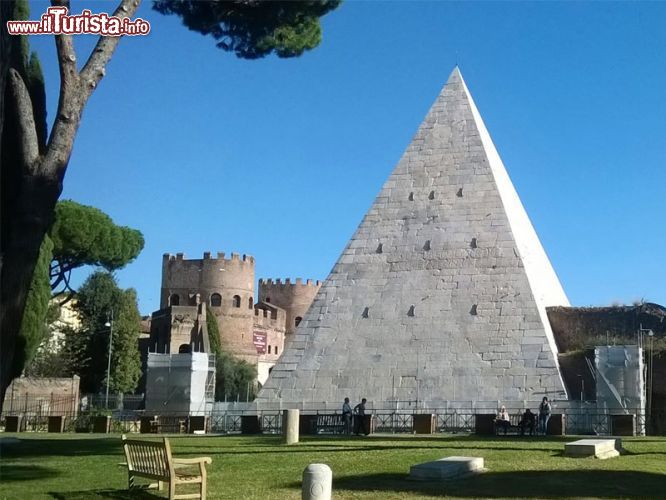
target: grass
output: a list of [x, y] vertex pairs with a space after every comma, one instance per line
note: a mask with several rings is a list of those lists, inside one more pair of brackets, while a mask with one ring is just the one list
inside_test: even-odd
[[[623, 443], [628, 453], [610, 460], [576, 459], [562, 456], [563, 445], [572, 438], [485, 438], [473, 436], [374, 436], [366, 438], [304, 438], [299, 445], [283, 446], [277, 436], [246, 437], [174, 436], [170, 439], [175, 456], [211, 456], [214, 462], [208, 468], [209, 499], [299, 499], [301, 473], [309, 463], [327, 463], [334, 472], [334, 499], [403, 499], [444, 497], [457, 498], [501, 497], [546, 498], [564, 497], [609, 498], [666, 498], [666, 438], [624, 438]], [[2, 434], [0, 449], [0, 499], [94, 499], [159, 498], [154, 495], [142, 494], [128, 495], [126, 491], [126, 470], [118, 464], [124, 461], [118, 435], [32, 434]], [[411, 465], [452, 455], [484, 457], [488, 471], [475, 477], [443, 483], [408, 482], [406, 475]]]

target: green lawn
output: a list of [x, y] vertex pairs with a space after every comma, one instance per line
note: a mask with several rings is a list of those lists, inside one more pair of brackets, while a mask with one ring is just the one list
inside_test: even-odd
[[[564, 443], [573, 439], [543, 438], [481, 438], [474, 436], [374, 436], [366, 438], [305, 438], [300, 444], [288, 447], [281, 445], [278, 437], [186, 437], [174, 436], [170, 438], [175, 456], [211, 456], [214, 462], [209, 467], [209, 499], [299, 499], [301, 472], [310, 463], [326, 463], [333, 469], [335, 499], [361, 498], [502, 497], [552, 498], [557, 497], [666, 498], [666, 438], [625, 438], [623, 442], [627, 453], [617, 458], [605, 460], [567, 458], [562, 456]], [[157, 498], [152, 495], [126, 495], [126, 470], [118, 464], [124, 461], [118, 435], [44, 434], [0, 434], [0, 499], [48, 499]], [[410, 465], [453, 455], [484, 457], [487, 472], [471, 478], [443, 483], [424, 483], [405, 480]]]

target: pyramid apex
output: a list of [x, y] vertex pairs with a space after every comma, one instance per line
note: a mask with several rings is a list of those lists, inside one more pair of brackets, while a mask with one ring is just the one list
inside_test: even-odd
[[447, 81], [447, 85], [451, 83], [464, 81], [458, 65], [455, 65]]

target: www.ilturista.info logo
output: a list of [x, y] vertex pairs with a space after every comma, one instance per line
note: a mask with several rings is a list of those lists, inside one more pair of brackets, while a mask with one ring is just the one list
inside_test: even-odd
[[126, 17], [111, 16], [106, 13], [95, 14], [86, 9], [79, 15], [68, 15], [67, 7], [49, 7], [41, 17], [39, 21], [7, 21], [7, 32], [12, 35], [77, 34], [89, 34], [105, 36], [146, 35], [151, 31], [150, 23], [138, 17], [133, 21]]

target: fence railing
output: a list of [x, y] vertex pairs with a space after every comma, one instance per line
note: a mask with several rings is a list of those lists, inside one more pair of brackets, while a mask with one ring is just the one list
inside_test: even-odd
[[[554, 409], [554, 414], [561, 414], [566, 434], [611, 435], [617, 432], [618, 418], [631, 421], [637, 435], [654, 434], [666, 434], [666, 412], [653, 413], [649, 420], [642, 411], [619, 413], [609, 410], [600, 410], [589, 408]], [[63, 430], [71, 432], [90, 432], [93, 420], [101, 415], [110, 415], [110, 432], [140, 432], [142, 419], [148, 418], [157, 424], [153, 428], [162, 433], [188, 432], [187, 415], [140, 410], [124, 410], [106, 412], [94, 411], [64, 412], [58, 416], [63, 418]], [[245, 432], [261, 432], [265, 434], [279, 434], [282, 429], [282, 411], [259, 411], [251, 409], [220, 410], [214, 410], [206, 416], [206, 432], [221, 434], [239, 434]], [[434, 415], [434, 430], [438, 433], [466, 433], [475, 432], [478, 414], [487, 415], [494, 412], [486, 411], [477, 413], [469, 410], [434, 408], [427, 411], [422, 410], [417, 413]], [[398, 411], [391, 409], [374, 409], [369, 411], [373, 416], [374, 432], [401, 434], [414, 432], [414, 412]], [[0, 421], [0, 430], [4, 430], [8, 416], [20, 418], [20, 431], [46, 432], [49, 425], [49, 416], [36, 413], [19, 413], [12, 415], [3, 415]], [[333, 415], [341, 412], [320, 410], [300, 413], [304, 415]], [[513, 417], [518, 415], [520, 410], [510, 411]]]

